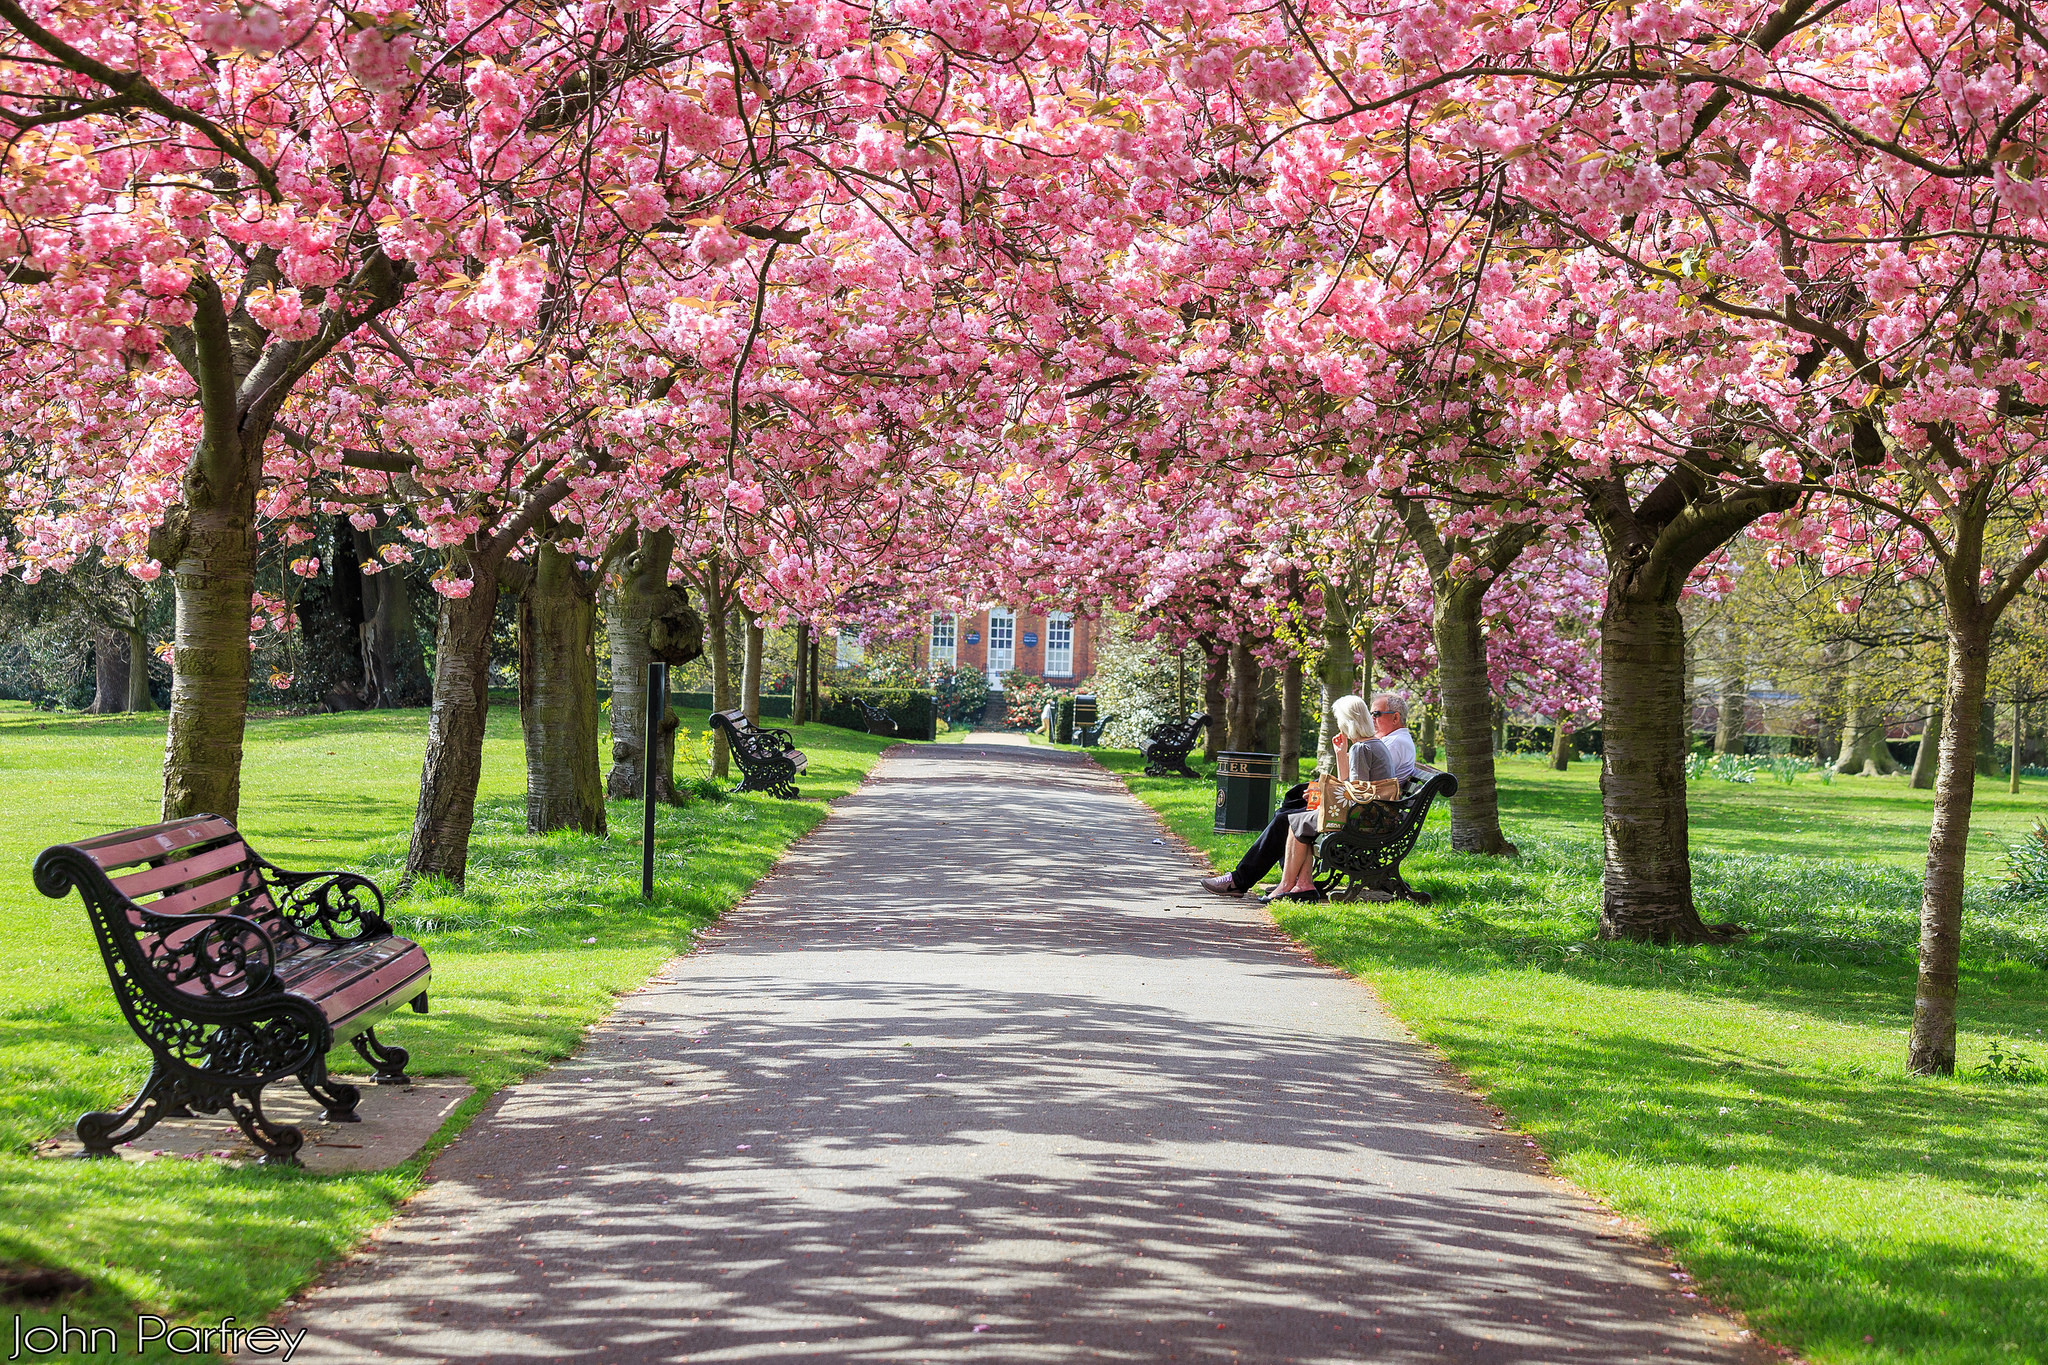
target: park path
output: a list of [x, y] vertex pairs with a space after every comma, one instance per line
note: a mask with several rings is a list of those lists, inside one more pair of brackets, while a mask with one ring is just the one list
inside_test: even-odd
[[1538, 1171], [1356, 982], [1312, 963], [1251, 904], [1202, 894], [1187, 856], [1113, 779], [1072, 755], [972, 744], [897, 748], [703, 945], [625, 1001], [570, 1062], [504, 1093], [432, 1167], [433, 1182], [378, 1239], [282, 1319], [309, 1332], [297, 1362], [1072, 1361], [1737, 1362], [1764, 1358], [1582, 1199]]

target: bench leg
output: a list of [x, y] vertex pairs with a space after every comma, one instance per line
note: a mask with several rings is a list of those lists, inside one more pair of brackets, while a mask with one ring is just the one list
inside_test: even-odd
[[377, 1083], [381, 1085], [409, 1085], [411, 1081], [405, 1070], [410, 1058], [409, 1052], [402, 1048], [385, 1044], [376, 1038], [374, 1029], [368, 1029], [351, 1040], [355, 1049], [361, 1057], [372, 1065]]
[[260, 1159], [263, 1164], [300, 1165], [297, 1154], [305, 1142], [302, 1132], [294, 1126], [273, 1123], [260, 1111], [261, 1086], [249, 1090], [234, 1092], [227, 1097], [226, 1104], [244, 1135], [264, 1154]]
[[154, 1067], [141, 1090], [126, 1108], [118, 1112], [87, 1112], [76, 1121], [75, 1131], [83, 1147], [81, 1157], [94, 1158], [113, 1157], [117, 1146], [141, 1137], [166, 1116], [191, 1116], [179, 1086], [161, 1067]]
[[360, 1099], [359, 1088], [333, 1079], [327, 1074], [325, 1058], [321, 1057], [297, 1078], [305, 1092], [325, 1107], [324, 1117], [331, 1122], [360, 1122], [360, 1117], [355, 1111]]

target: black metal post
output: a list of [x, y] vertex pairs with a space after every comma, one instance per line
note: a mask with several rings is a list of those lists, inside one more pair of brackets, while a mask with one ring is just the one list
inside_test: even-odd
[[649, 663], [646, 696], [646, 718], [642, 770], [643, 803], [642, 898], [652, 901], [654, 893], [654, 845], [657, 796], [654, 778], [654, 764], [667, 702], [667, 665], [659, 660]]

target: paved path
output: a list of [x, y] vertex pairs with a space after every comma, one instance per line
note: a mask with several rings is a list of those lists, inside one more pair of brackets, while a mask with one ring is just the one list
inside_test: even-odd
[[1075, 756], [971, 744], [896, 749], [702, 949], [629, 998], [574, 1060], [503, 1095], [433, 1167], [435, 1180], [381, 1238], [288, 1317], [311, 1331], [298, 1362], [1017, 1361], [1750, 1361], [1755, 1352], [1560, 1184], [1539, 1175], [1478, 1105], [1448, 1089], [1362, 986], [1308, 961], [1249, 903], [1207, 897], [1144, 807]]

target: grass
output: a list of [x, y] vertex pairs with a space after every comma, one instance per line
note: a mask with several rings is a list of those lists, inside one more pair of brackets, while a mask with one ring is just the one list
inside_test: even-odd
[[[1658, 948], [1595, 941], [1601, 858], [1596, 764], [1558, 775], [1528, 760], [1502, 764], [1503, 821], [1523, 855], [1512, 862], [1451, 853], [1441, 807], [1403, 870], [1434, 904], [1277, 906], [1280, 925], [1323, 960], [1367, 979], [1414, 1032], [1440, 1049], [1549, 1154], [1557, 1171], [1645, 1225], [1719, 1299], [1768, 1337], [1819, 1364], [1881, 1362], [1951, 1365], [2048, 1360], [2048, 903], [2008, 904], [1991, 895], [2003, 846], [2039, 809], [1980, 783], [1981, 830], [1973, 834], [1960, 1045], [1964, 1074], [1950, 1081], [1906, 1077], [1904, 1062], [1929, 794], [1906, 791], [1903, 779], [1691, 784], [1696, 889], [1707, 919], [1737, 918], [1756, 932], [1728, 947]], [[1250, 837], [1214, 835], [1210, 784], [1142, 777], [1135, 753], [1094, 752], [1220, 868], [1233, 864]], [[1996, 1045], [2022, 1080], [1979, 1074]]]
[[[46, 844], [155, 820], [164, 725], [161, 718], [52, 717], [0, 702], [0, 1058], [0, 1269], [10, 1262], [63, 1268], [83, 1276], [92, 1288], [48, 1310], [24, 1311], [22, 1321], [114, 1324], [129, 1344], [138, 1307], [184, 1322], [261, 1319], [327, 1261], [351, 1249], [415, 1188], [426, 1159], [500, 1087], [572, 1052], [585, 1030], [748, 890], [789, 843], [823, 819], [824, 805], [748, 796], [661, 811], [656, 901], [639, 901], [639, 805], [612, 803], [610, 840], [562, 834], [534, 837], [524, 831], [523, 769], [516, 710], [492, 711], [466, 892], [428, 886], [393, 904], [394, 925], [426, 946], [435, 965], [432, 1015], [400, 1014], [388, 1035], [412, 1051], [414, 1075], [463, 1076], [479, 1089], [421, 1156], [389, 1172], [323, 1176], [210, 1162], [78, 1162], [35, 1159], [28, 1151], [85, 1110], [110, 1106], [140, 1083], [147, 1055], [118, 1014], [79, 903], [43, 899], [28, 876], [33, 856]], [[240, 823], [258, 849], [285, 867], [353, 866], [390, 887], [402, 866], [426, 730], [423, 711], [252, 720]], [[828, 799], [852, 790], [889, 741], [822, 725], [796, 732], [810, 760], [804, 796]], [[360, 1061], [343, 1048], [337, 1070], [362, 1073]], [[703, 713], [683, 713], [686, 728], [702, 731]]]

